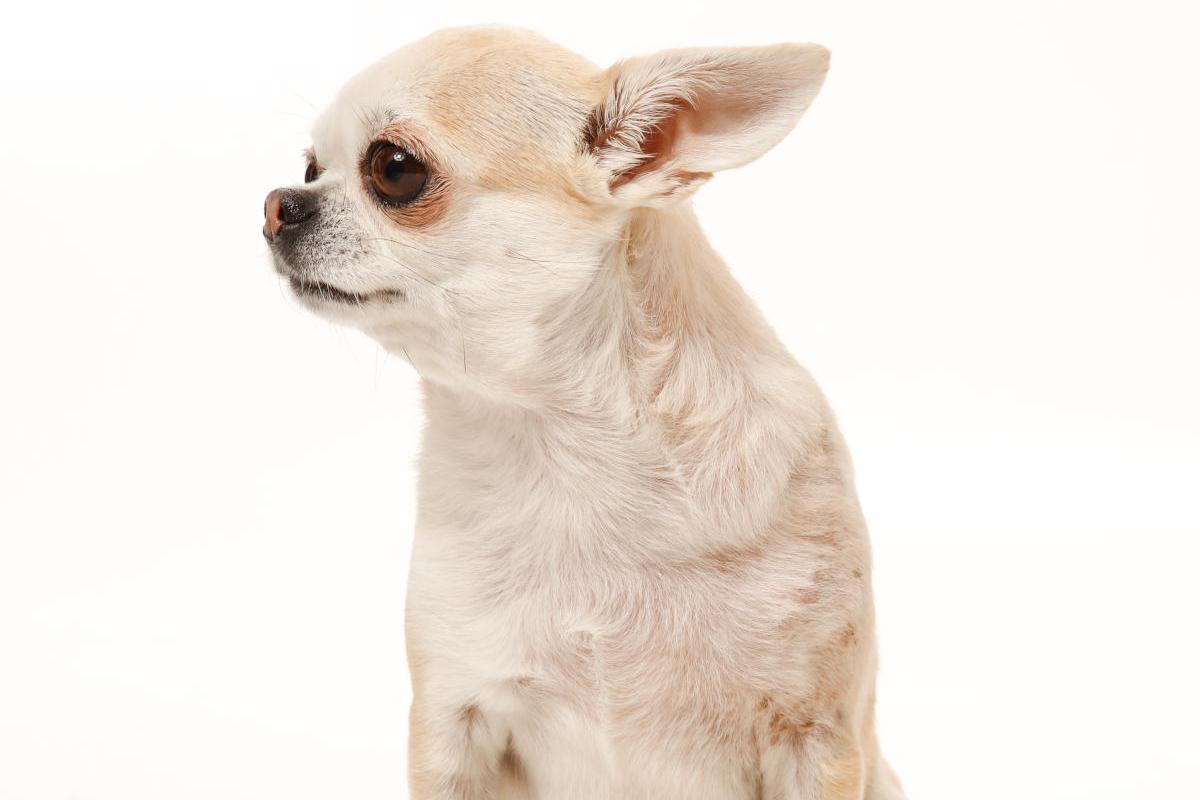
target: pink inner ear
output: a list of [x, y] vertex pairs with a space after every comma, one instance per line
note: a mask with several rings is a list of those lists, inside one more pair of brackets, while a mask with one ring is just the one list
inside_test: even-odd
[[736, 91], [717, 92], [713, 91], [701, 91], [693, 103], [694, 109], [689, 116], [688, 132], [701, 137], [735, 133], [753, 124], [754, 120], [767, 113], [772, 105], [770, 98], [748, 92]]
[[684, 100], [680, 99], [671, 103], [671, 110], [643, 136], [640, 149], [644, 157], [639, 163], [614, 176], [610, 182], [610, 187], [615, 189], [660, 166], [671, 157], [680, 128], [688, 124], [687, 117], [693, 116], [693, 111]]
[[[669, 102], [661, 120], [644, 135], [639, 148], [643, 158], [637, 163], [614, 175], [610, 182], [610, 188], [616, 189], [651, 171], [661, 167], [679, 152], [681, 141], [693, 138], [699, 140], [737, 131], [770, 105], [768, 101], [745, 93], [701, 90], [691, 102], [680, 97]], [[610, 130], [592, 137], [592, 150], [602, 149], [617, 132]], [[682, 168], [672, 175], [677, 178], [688, 178], [710, 173], [690, 172]]]
[[727, 86], [702, 89], [696, 93], [690, 105], [685, 106], [675, 118], [670, 145], [670, 154], [679, 158], [682, 168], [689, 167], [702, 169], [722, 160], [737, 149], [739, 140], [761, 120], [768, 116], [775, 100], [768, 95], [761, 95]]

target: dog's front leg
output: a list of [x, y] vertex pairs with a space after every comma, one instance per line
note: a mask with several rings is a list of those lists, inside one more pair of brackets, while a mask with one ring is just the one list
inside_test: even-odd
[[763, 800], [863, 800], [865, 789], [865, 768], [862, 749], [854, 740], [839, 732], [817, 726], [799, 725], [776, 719], [768, 745], [763, 751], [761, 759]]
[[501, 765], [510, 734], [477, 704], [471, 702], [453, 703], [438, 703], [429, 698], [414, 699], [410, 720], [409, 765], [410, 786], [413, 800], [498, 800]]

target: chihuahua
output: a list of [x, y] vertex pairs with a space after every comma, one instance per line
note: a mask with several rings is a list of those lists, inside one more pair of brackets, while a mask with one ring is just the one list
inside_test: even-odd
[[303, 183], [267, 195], [264, 232], [276, 268], [300, 303], [326, 319], [355, 326], [412, 364], [421, 377], [427, 422], [419, 465], [419, 501], [406, 608], [408, 657], [413, 682], [409, 758], [410, 791], [416, 800], [899, 800], [903, 791], [878, 750], [874, 722], [876, 656], [869, 548], [846, 449], [823, 395], [774, 334], [702, 234], [689, 197], [716, 172], [749, 163], [783, 140], [815, 98], [829, 66], [829, 51], [815, 44], [672, 50], [622, 61], [605, 70], [527, 31], [487, 27], [439, 31], [371, 65], [349, 83], [315, 125]]

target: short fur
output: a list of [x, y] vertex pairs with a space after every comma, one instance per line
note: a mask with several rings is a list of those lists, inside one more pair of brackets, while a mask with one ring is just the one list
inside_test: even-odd
[[[876, 745], [873, 720], [876, 659], [868, 540], [854, 491], [851, 463], [828, 405], [807, 372], [790, 356], [705, 239], [687, 197], [715, 172], [754, 160], [790, 132], [822, 85], [829, 53], [817, 45], [671, 51], [618, 63], [606, 72], [533, 34], [501, 27], [441, 31], [386, 58], [353, 79], [315, 127], [313, 151], [321, 176], [303, 189], [317, 209], [287, 247], [273, 247], [280, 273], [328, 291], [301, 293], [302, 302], [328, 318], [358, 326], [419, 370], [428, 420], [420, 462], [419, 507], [406, 614], [413, 693], [410, 759], [412, 795], [420, 800], [516, 798], [694, 800], [896, 800], [903, 795]], [[368, 145], [384, 138], [407, 147], [429, 166], [433, 188], [410, 207], [383, 209], [364, 186], [361, 164]]]

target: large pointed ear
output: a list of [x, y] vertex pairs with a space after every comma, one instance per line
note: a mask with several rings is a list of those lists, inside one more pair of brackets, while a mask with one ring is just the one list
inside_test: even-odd
[[740, 166], [758, 158], [787, 135], [817, 95], [829, 66], [829, 50], [817, 44], [785, 44], [766, 47], [672, 50], [619, 62], [606, 72], [607, 96], [593, 112], [584, 140], [607, 177], [612, 197], [630, 205], [665, 205], [689, 194], [717, 171]]

